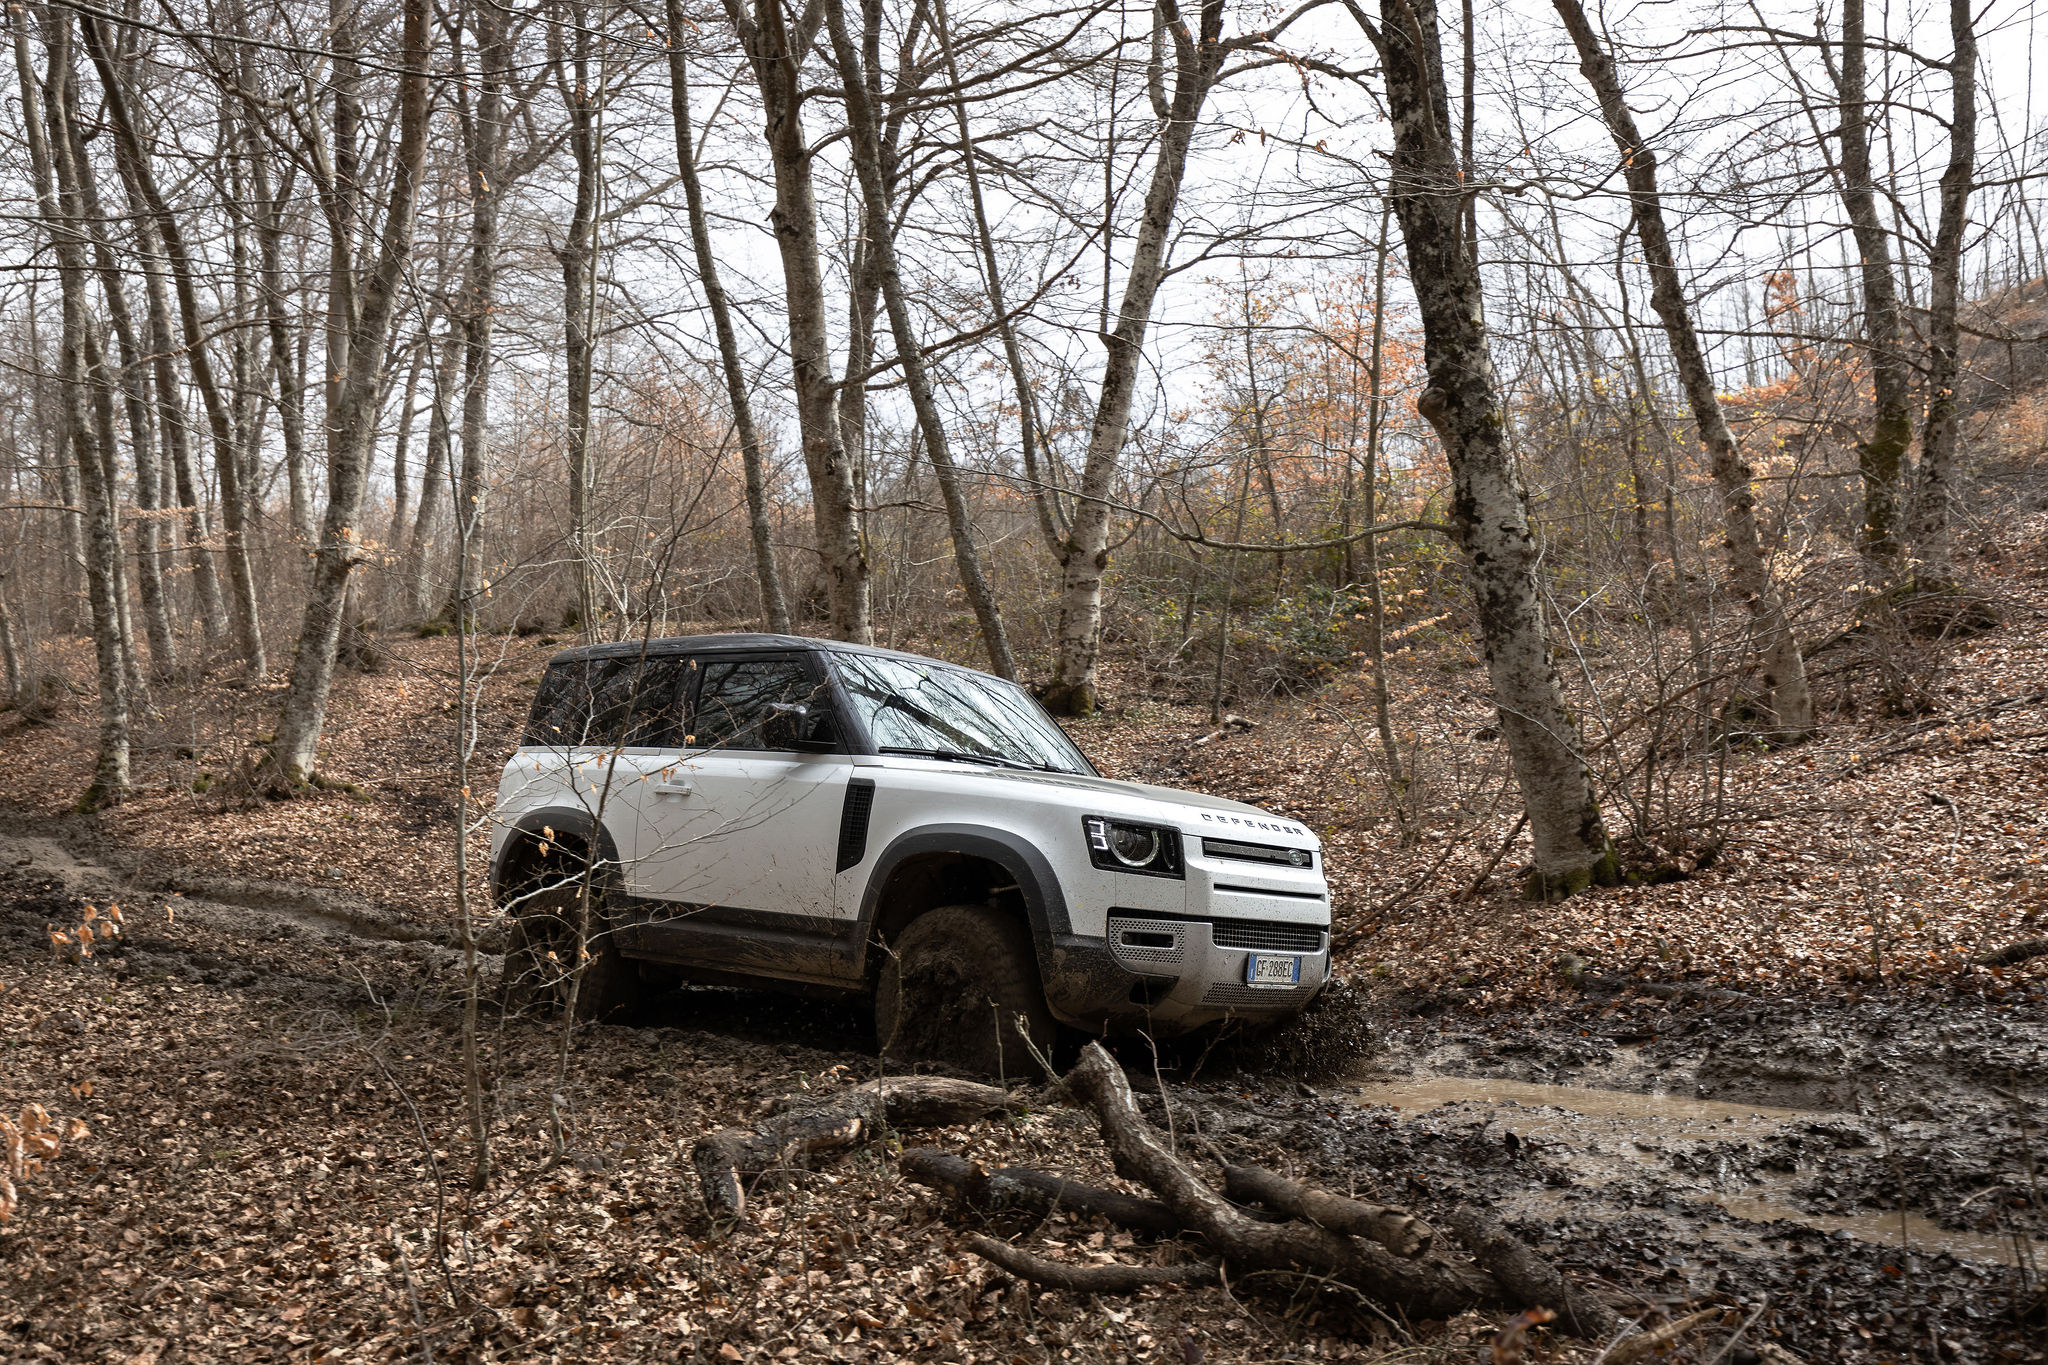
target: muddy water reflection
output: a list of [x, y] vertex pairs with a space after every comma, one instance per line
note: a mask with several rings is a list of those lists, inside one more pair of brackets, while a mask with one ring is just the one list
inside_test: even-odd
[[[1346, 1097], [1359, 1104], [1419, 1112], [1466, 1105], [1526, 1141], [1573, 1148], [1570, 1170], [1592, 1191], [1653, 1173], [1682, 1198], [1717, 1205], [1734, 1217], [1756, 1223], [1793, 1222], [1823, 1235], [1841, 1233], [1874, 1244], [2010, 1265], [2017, 1260], [2009, 1238], [1951, 1231], [1916, 1213], [1895, 1211], [1846, 1215], [1807, 1213], [1798, 1206], [1793, 1188], [1814, 1176], [1812, 1169], [1781, 1173], [1714, 1159], [1714, 1143], [1761, 1144], [1781, 1135], [1813, 1132], [1818, 1124], [1853, 1147], [1863, 1131], [1883, 1140], [1856, 1115], [1488, 1078], [1422, 1077], [1365, 1079], [1345, 1087]], [[1729, 1229], [1700, 1229], [1709, 1241], [1734, 1241]], [[1552, 1191], [1530, 1191], [1533, 1200], [1556, 1203]]]

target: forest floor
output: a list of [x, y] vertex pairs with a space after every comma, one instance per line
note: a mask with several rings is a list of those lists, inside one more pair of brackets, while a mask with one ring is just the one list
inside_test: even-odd
[[[66, 812], [88, 778], [93, 711], [82, 686], [42, 725], [0, 722], [0, 1107], [37, 1102], [92, 1129], [30, 1181], [0, 1235], [0, 1359], [94, 1361], [584, 1359], [1059, 1361], [1481, 1360], [1503, 1315], [1407, 1324], [1306, 1284], [1154, 1289], [1125, 1300], [1029, 1291], [960, 1246], [970, 1224], [871, 1145], [761, 1194], [753, 1224], [728, 1237], [709, 1225], [686, 1154], [698, 1138], [788, 1092], [838, 1089], [877, 1074], [872, 1031], [859, 1008], [711, 988], [671, 992], [626, 1022], [563, 1034], [558, 1020], [485, 1012], [494, 1178], [475, 1195], [457, 1046], [464, 963], [454, 949], [453, 642], [387, 635], [385, 668], [342, 678], [323, 759], [336, 790], [255, 805], [224, 794], [278, 701], [274, 690], [213, 683], [178, 694], [142, 729], [135, 800], [91, 818]], [[1710, 834], [1680, 845], [1677, 818], [1639, 820], [1643, 853], [1687, 875], [1536, 906], [1513, 896], [1517, 846], [1482, 685], [1459, 648], [1415, 652], [1391, 674], [1421, 812], [1403, 829], [1386, 808], [1356, 680], [1252, 714], [1259, 723], [1214, 737], [1198, 703], [1142, 700], [1075, 728], [1105, 771], [1249, 800], [1314, 824], [1329, 848], [1344, 1003], [1296, 1042], [1161, 1060], [1179, 1129], [1315, 1182], [1417, 1209], [1477, 1200], [1638, 1318], [1726, 1304], [1687, 1359], [1744, 1362], [1770, 1344], [1812, 1361], [2042, 1361], [2048, 1333], [2048, 959], [1983, 966], [1986, 953], [2048, 930], [2048, 507], [2027, 504], [1986, 533], [1970, 571], [2001, 603], [2004, 628], [1915, 658], [1913, 715], [1837, 705], [1823, 737], [1793, 749], [1731, 757]], [[993, 1165], [1027, 1165], [1115, 1183], [1090, 1121], [1046, 1094], [1021, 1118], [915, 1135]], [[486, 800], [553, 641], [488, 639], [473, 787]], [[1006, 1226], [1038, 1249], [1079, 1261], [1160, 1259], [1177, 1251], [1062, 1215], [1044, 1227]], [[81, 964], [53, 956], [46, 933], [119, 903], [128, 932]], [[1538, 1334], [1532, 1360], [1591, 1361], [1599, 1350]]]

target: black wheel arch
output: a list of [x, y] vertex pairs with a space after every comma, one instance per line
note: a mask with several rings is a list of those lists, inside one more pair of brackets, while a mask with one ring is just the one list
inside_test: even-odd
[[[546, 807], [522, 813], [512, 824], [511, 831], [494, 853], [490, 870], [490, 882], [494, 900], [503, 906], [556, 850], [573, 848], [587, 857], [594, 843], [599, 867], [618, 867], [619, 851], [609, 831], [589, 812], [572, 807]], [[543, 845], [553, 845], [549, 852], [543, 852]]]
[[[876, 859], [860, 907], [861, 969], [870, 973], [875, 965], [869, 951], [879, 939], [892, 935], [920, 913], [961, 899], [961, 892], [947, 880], [973, 865], [997, 868], [1008, 883], [981, 888], [984, 893], [1001, 894], [1014, 889], [1030, 931], [1042, 975], [1050, 977], [1055, 940], [1070, 935], [1070, 919], [1065, 896], [1050, 862], [1039, 849], [1014, 832], [984, 826], [944, 825], [923, 827], [897, 835]], [[932, 877], [939, 884], [920, 898], [926, 902], [899, 918], [883, 899], [907, 878]]]

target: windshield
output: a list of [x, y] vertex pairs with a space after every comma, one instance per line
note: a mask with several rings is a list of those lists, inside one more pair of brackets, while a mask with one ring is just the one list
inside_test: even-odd
[[839, 678], [856, 711], [880, 750], [926, 753], [936, 757], [970, 757], [1010, 766], [1083, 774], [1093, 771], [1074, 744], [1028, 694], [1014, 685], [953, 668], [873, 656], [835, 653], [831, 656]]

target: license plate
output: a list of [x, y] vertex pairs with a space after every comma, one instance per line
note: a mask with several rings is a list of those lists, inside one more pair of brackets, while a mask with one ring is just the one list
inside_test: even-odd
[[1246, 984], [1253, 986], [1280, 987], [1298, 985], [1300, 977], [1300, 957], [1279, 955], [1249, 954], [1246, 970]]

